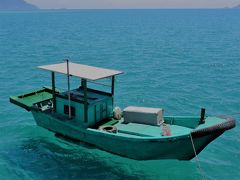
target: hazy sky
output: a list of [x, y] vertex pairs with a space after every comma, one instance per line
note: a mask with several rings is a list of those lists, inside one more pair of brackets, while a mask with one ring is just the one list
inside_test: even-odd
[[240, 4], [240, 0], [24, 0], [30, 3], [34, 4], [41, 8], [72, 8], [79, 9], [84, 8], [82, 9], [91, 8], [212, 8], [231, 7], [235, 6], [239, 4]]

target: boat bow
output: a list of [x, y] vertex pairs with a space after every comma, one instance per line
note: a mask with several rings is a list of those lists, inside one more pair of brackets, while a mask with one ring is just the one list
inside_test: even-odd
[[225, 121], [221, 123], [220, 123], [207, 127], [198, 129], [194, 129], [191, 133], [192, 137], [200, 137], [205, 136], [211, 134], [218, 133], [222, 133], [227, 130], [234, 128], [236, 125], [235, 119], [231, 117], [219, 117]]

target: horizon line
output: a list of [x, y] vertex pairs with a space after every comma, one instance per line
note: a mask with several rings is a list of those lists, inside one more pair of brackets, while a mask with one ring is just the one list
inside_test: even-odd
[[168, 8], [47, 8], [29, 9], [20, 9], [4, 10], [0, 10], [1, 11], [37, 11], [54, 10], [207, 10], [226, 9], [237, 9], [239, 8], [231, 7], [210, 7], [188, 8], [189, 7], [183, 8], [178, 7], [174, 8], [170, 8], [170, 7]]

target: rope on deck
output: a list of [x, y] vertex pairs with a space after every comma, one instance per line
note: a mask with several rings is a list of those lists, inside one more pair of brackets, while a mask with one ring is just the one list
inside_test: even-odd
[[199, 171], [202, 176], [202, 179], [205, 180], [205, 177], [204, 172], [200, 165], [200, 160], [199, 162], [198, 156], [196, 152], [195, 146], [193, 140], [191, 133], [190, 132], [190, 137], [192, 145], [196, 159], [196, 163], [197, 161]]

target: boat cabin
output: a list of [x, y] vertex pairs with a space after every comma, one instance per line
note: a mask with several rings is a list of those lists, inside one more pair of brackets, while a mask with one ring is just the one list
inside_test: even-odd
[[[75, 120], [82, 123], [84, 127], [89, 127], [93, 126], [100, 121], [105, 119], [112, 118], [114, 95], [114, 88], [115, 76], [124, 72], [102, 68], [73, 63], [67, 61], [64, 63], [40, 66], [37, 68], [50, 71], [52, 76], [52, 108], [51, 110], [55, 113], [65, 117], [70, 120]], [[106, 92], [94, 89], [88, 88], [88, 82], [94, 83], [96, 81], [105, 78], [111, 78], [111, 92]], [[62, 92], [57, 92], [55, 86], [55, 73], [67, 74], [68, 80], [68, 91]], [[79, 88], [74, 89], [70, 89], [70, 76], [75, 76], [81, 79]]]

